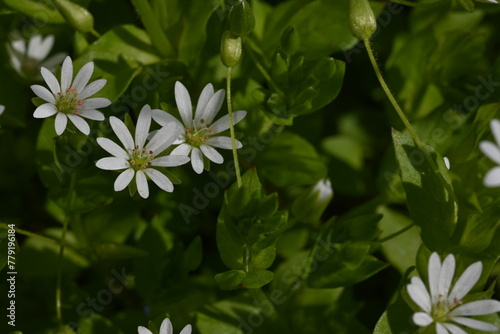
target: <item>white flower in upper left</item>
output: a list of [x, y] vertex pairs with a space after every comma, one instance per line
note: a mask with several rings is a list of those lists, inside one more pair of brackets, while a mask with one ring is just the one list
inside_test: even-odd
[[490, 122], [490, 127], [496, 142], [496, 143], [486, 140], [480, 142], [479, 145], [480, 150], [490, 159], [498, 165], [492, 168], [484, 177], [483, 182], [486, 187], [500, 187], [500, 120], [496, 119], [492, 119]]
[[172, 192], [174, 188], [170, 179], [158, 170], [151, 167], [172, 167], [179, 166], [186, 163], [190, 160], [188, 156], [160, 156], [175, 140], [179, 135], [179, 128], [173, 123], [166, 125], [155, 133], [146, 145], [145, 143], [149, 135], [149, 130], [151, 122], [151, 109], [149, 105], [145, 105], [140, 112], [137, 122], [135, 133], [135, 141], [125, 124], [118, 117], [111, 116], [109, 120], [113, 130], [122, 144], [123, 148], [107, 138], [101, 137], [97, 138], [97, 143], [105, 150], [114, 156], [100, 159], [96, 163], [96, 167], [106, 170], [124, 170], [116, 179], [114, 185], [114, 191], [120, 191], [126, 188], [135, 176], [137, 188], [140, 196], [146, 199], [149, 195], [149, 190], [147, 180], [148, 176], [158, 187], [167, 192]]
[[36, 109], [33, 115], [36, 118], [45, 118], [56, 115], [55, 124], [56, 134], [61, 135], [66, 128], [68, 119], [75, 125], [78, 130], [87, 135], [90, 133], [90, 128], [87, 122], [83, 118], [100, 121], [105, 119], [104, 114], [96, 109], [109, 106], [112, 102], [105, 98], [88, 98], [103, 88], [106, 83], [106, 79], [99, 79], [87, 85], [92, 75], [94, 68], [93, 62], [89, 62], [82, 67], [73, 80], [73, 64], [71, 59], [68, 55], [64, 61], [61, 72], [61, 82], [59, 83], [55, 76], [46, 68], [41, 68], [41, 73], [50, 90], [40, 85], [32, 85], [31, 88], [37, 96], [48, 102], [41, 105]]

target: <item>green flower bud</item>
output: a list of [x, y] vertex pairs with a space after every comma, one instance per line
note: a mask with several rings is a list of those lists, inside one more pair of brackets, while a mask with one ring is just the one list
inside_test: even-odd
[[237, 36], [230, 32], [231, 31], [226, 30], [223, 34], [221, 44], [221, 55], [220, 55], [222, 63], [227, 67], [234, 67], [240, 63], [242, 52], [242, 44], [241, 37]]
[[314, 222], [320, 219], [324, 211], [333, 197], [333, 191], [330, 180], [325, 179], [317, 182], [317, 183], [296, 199], [292, 205], [292, 213], [300, 220], [304, 222]]
[[279, 52], [278, 52], [274, 55], [271, 67], [271, 75], [272, 77], [280, 87], [284, 87], [288, 86], [288, 69], [287, 65], [285, 61]]
[[300, 46], [300, 39], [299, 35], [292, 26], [289, 26], [284, 32], [281, 38], [281, 47], [284, 52], [289, 56], [293, 55], [299, 50]]
[[329, 79], [335, 74], [336, 70], [336, 64], [334, 59], [330, 57], [325, 57], [318, 61], [313, 71], [313, 75], [316, 79], [321, 80], [325, 80]]
[[368, 0], [349, 0], [348, 7], [348, 20], [350, 29], [352, 34], [357, 38], [361, 40], [366, 40], [370, 38], [376, 30], [377, 26], [375, 16], [369, 4]]
[[253, 30], [255, 26], [255, 21], [253, 13], [247, 1], [243, 0], [236, 5], [232, 7], [229, 13], [229, 29], [234, 35], [239, 36], [245, 36], [249, 34]]
[[63, 15], [67, 22], [80, 32], [85, 33], [89, 32], [93, 30], [93, 25], [94, 21], [93, 17], [89, 11], [82, 7], [68, 0], [55, 0], [61, 14]]
[[458, 0], [458, 3], [466, 10], [470, 12], [473, 12], [475, 8], [475, 6], [472, 0]]

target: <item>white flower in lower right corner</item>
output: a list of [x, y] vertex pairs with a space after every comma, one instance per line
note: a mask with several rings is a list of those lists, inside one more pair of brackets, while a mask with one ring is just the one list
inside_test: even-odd
[[470, 265], [457, 280], [450, 293], [450, 290], [455, 272], [455, 257], [450, 253], [441, 264], [438, 253], [433, 252], [429, 260], [428, 267], [429, 291], [420, 277], [415, 276], [411, 278], [411, 283], [407, 285], [407, 290], [410, 297], [422, 310], [413, 314], [413, 322], [420, 327], [425, 327], [435, 324], [437, 334], [468, 334], [462, 327], [466, 327], [489, 332], [499, 331], [498, 327], [490, 323], [470, 318], [470, 316], [477, 316], [495, 313], [500, 311], [500, 302], [492, 299], [474, 301], [463, 304], [462, 300], [478, 281], [482, 271], [482, 262], [478, 261]]
[[500, 187], [500, 120], [496, 119], [492, 119], [490, 122], [490, 127], [496, 142], [496, 143], [491, 142], [486, 140], [479, 143], [479, 147], [482, 152], [490, 159], [494, 162], [499, 165], [491, 169], [484, 177], [483, 182], [486, 187]]
[[[165, 318], [162, 323], [160, 329], [159, 334], [173, 334], [173, 327], [171, 321], [167, 318]], [[148, 329], [142, 326], [138, 326], [138, 334], [152, 334], [152, 332]], [[181, 334], [191, 334], [192, 330], [192, 328], [190, 324], [189, 324], [184, 327], [180, 333]]]

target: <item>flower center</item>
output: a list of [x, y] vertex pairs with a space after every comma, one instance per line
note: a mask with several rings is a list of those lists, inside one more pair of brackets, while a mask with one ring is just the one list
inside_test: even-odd
[[56, 106], [59, 111], [66, 114], [73, 114], [78, 115], [79, 111], [78, 111], [77, 107], [83, 105], [83, 100], [77, 98], [79, 94], [75, 92], [75, 88], [73, 86], [69, 88], [64, 92], [58, 92], [59, 98], [56, 102]]
[[151, 160], [155, 159], [154, 158], [153, 151], [149, 150], [149, 151], [145, 148], [140, 149], [137, 145], [132, 151], [131, 158], [129, 161], [130, 164], [134, 170], [141, 170], [145, 169], [151, 165]]
[[205, 122], [202, 118], [200, 121], [201, 126], [197, 129], [194, 125], [190, 128], [185, 128], [186, 132], [186, 142], [191, 145], [197, 147], [201, 145], [207, 140], [208, 140], [211, 135], [213, 132], [213, 130], [209, 128], [209, 124], [204, 124]]
[[454, 308], [462, 303], [462, 301], [457, 299], [453, 300], [450, 300], [441, 295], [440, 295], [437, 302], [433, 306], [431, 313], [432, 318], [437, 322], [445, 322], [451, 319], [448, 315]]

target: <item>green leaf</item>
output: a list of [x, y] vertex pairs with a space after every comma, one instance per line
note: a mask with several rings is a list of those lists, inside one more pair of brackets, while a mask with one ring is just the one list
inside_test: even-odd
[[149, 253], [139, 248], [127, 245], [108, 242], [106, 243], [93, 243], [92, 246], [93, 251], [99, 260], [119, 260], [132, 259], [146, 257], [150, 254]]
[[435, 172], [423, 154], [409, 137], [393, 129], [392, 133], [396, 156], [399, 165], [401, 177], [406, 194], [408, 207], [413, 220], [421, 229], [422, 240], [432, 250], [442, 251], [450, 245], [452, 231], [457, 220], [457, 205], [453, 198], [454, 194], [449, 194], [443, 186], [443, 180], [452, 187], [443, 158], [430, 147], [426, 147], [427, 153], [438, 167], [442, 177]]
[[31, 17], [39, 18], [43, 17], [47, 23], [64, 23], [65, 21], [59, 11], [52, 6], [48, 5], [47, 2], [34, 1], [28, 0], [4, 0], [5, 4]]
[[200, 236], [196, 236], [191, 242], [187, 248], [184, 255], [184, 262], [186, 271], [193, 271], [197, 269], [202, 263], [203, 255], [202, 242]]
[[247, 275], [245, 271], [241, 270], [230, 270], [222, 273], [216, 274], [215, 279], [218, 286], [221, 290], [232, 290], [240, 288], [243, 280]]
[[78, 329], [78, 333], [83, 334], [103, 333], [110, 334], [123, 334], [123, 332], [114, 326], [112, 321], [99, 314], [93, 313], [93, 317], [85, 317], [81, 318]]
[[266, 270], [255, 270], [255, 271], [247, 273], [245, 277], [243, 279], [241, 283], [243, 287], [250, 288], [259, 288], [269, 283], [273, 280], [274, 277], [274, 273], [270, 271]]
[[326, 176], [327, 170], [326, 166], [320, 158], [314, 147], [303, 138], [290, 132], [283, 132], [263, 151], [257, 159], [257, 163], [263, 176], [276, 185], [282, 187], [301, 185], [309, 185]]

